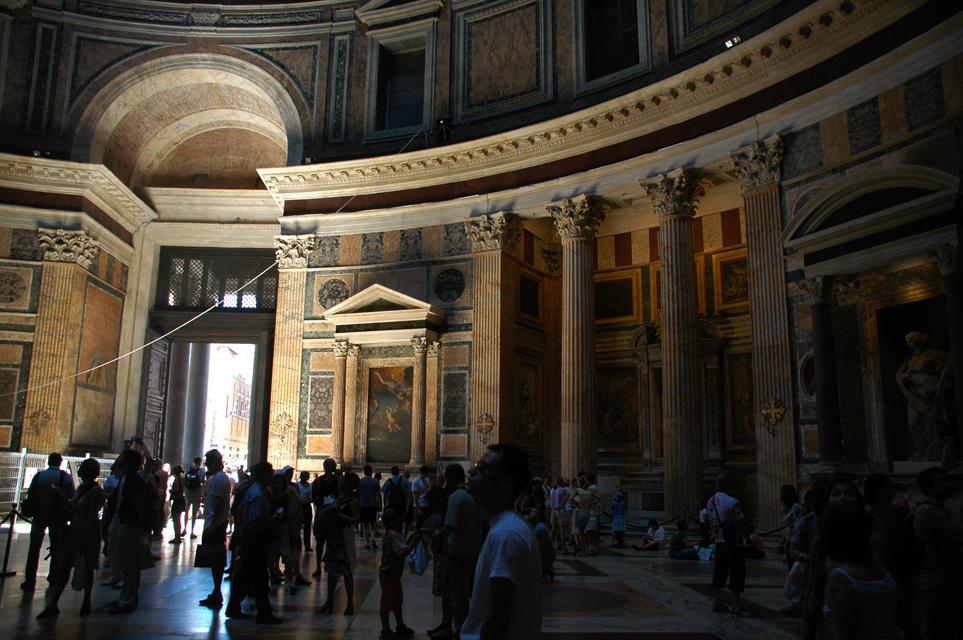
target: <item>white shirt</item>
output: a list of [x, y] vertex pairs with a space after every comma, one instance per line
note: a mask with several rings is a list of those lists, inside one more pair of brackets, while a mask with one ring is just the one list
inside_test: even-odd
[[205, 506], [204, 510], [205, 528], [219, 525], [227, 521], [230, 515], [230, 499], [232, 488], [229, 477], [222, 471], [218, 471], [209, 478], [205, 484]]
[[430, 487], [429, 481], [430, 480], [419, 475], [412, 483], [412, 487], [411, 489], [415, 504], [420, 507], [425, 508], [429, 506], [425, 498], [426, 493]]
[[540, 550], [534, 533], [525, 521], [510, 509], [497, 515], [490, 523], [491, 527], [480, 554], [477, 566], [469, 614], [462, 627], [460, 635], [461, 640], [479, 640], [484, 621], [489, 617], [491, 606], [491, 578], [504, 578], [512, 582], [515, 586], [507, 630], [502, 640], [531, 640], [540, 637], [542, 620], [542, 574]]

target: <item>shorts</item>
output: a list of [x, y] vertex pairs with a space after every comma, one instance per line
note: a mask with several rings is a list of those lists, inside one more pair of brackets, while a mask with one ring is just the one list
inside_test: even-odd
[[210, 527], [203, 530], [201, 538], [201, 544], [206, 546], [219, 547], [222, 555], [218, 555], [219, 564], [215, 559], [216, 566], [222, 567], [226, 566], [226, 531], [228, 523], [226, 521], [220, 524]]
[[598, 529], [598, 522], [595, 514], [591, 513], [585, 528], [586, 531], [594, 531]]
[[568, 524], [569, 516], [568, 512], [563, 508], [556, 508], [551, 510], [551, 526], [564, 527]]
[[379, 581], [382, 591], [380, 603], [380, 611], [401, 611], [403, 603], [403, 594], [401, 578], [389, 578], [379, 574]]
[[582, 511], [578, 511], [575, 517], [574, 523], [576, 528], [580, 530], [586, 530], [590, 520], [590, 516], [588, 512]]
[[729, 580], [729, 590], [734, 593], [742, 593], [744, 589], [746, 573], [746, 548], [731, 546], [723, 542], [716, 542], [715, 557], [712, 583], [713, 587], [720, 589], [725, 587], [727, 576]]
[[360, 523], [364, 524], [375, 523], [377, 522], [377, 506], [360, 506]]

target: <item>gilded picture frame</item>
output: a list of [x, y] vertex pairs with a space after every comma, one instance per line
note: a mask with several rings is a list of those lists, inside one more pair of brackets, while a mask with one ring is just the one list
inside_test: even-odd
[[632, 269], [620, 271], [595, 274], [594, 281], [595, 311], [595, 324], [625, 324], [642, 323], [641, 310], [641, 273], [639, 269]]
[[713, 254], [713, 290], [716, 313], [728, 313], [749, 310], [749, 278], [747, 257], [745, 247]]

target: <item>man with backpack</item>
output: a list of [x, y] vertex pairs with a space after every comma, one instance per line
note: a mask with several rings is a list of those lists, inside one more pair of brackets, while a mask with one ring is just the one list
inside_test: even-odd
[[404, 479], [400, 474], [400, 468], [394, 465], [391, 469], [392, 476], [382, 487], [384, 509], [393, 509], [404, 519], [406, 513], [409, 505], [409, 499], [410, 493]]
[[914, 545], [920, 554], [920, 568], [917, 580], [917, 593], [920, 609], [921, 634], [925, 640], [948, 639], [961, 637], [959, 625], [959, 606], [963, 599], [963, 523], [943, 505], [952, 496], [952, 487], [946, 470], [940, 467], [932, 467], [920, 472], [916, 481], [925, 498], [917, 508], [913, 520]]
[[337, 462], [331, 458], [324, 460], [323, 467], [324, 473], [316, 478], [312, 484], [312, 502], [314, 503], [316, 516], [314, 525], [316, 560], [316, 569], [311, 576], [316, 577], [321, 577], [321, 564], [324, 553], [325, 536], [320, 533], [319, 529], [321, 522], [321, 512], [325, 505], [335, 502], [340, 492], [339, 487], [339, 478], [337, 472]]
[[54, 559], [60, 546], [61, 536], [67, 524], [67, 505], [75, 490], [74, 482], [71, 476], [60, 468], [63, 460], [61, 454], [55, 452], [48, 455], [48, 468], [33, 477], [25, 500], [21, 507], [25, 516], [33, 518], [31, 526], [29, 546], [25, 571], [25, 579], [21, 586], [24, 591], [34, 591], [40, 556], [45, 535], [49, 530], [51, 554], [51, 567], [55, 566]]
[[191, 520], [190, 533], [190, 539], [196, 539], [197, 535], [194, 533], [195, 525], [200, 507], [202, 497], [204, 494], [203, 488], [205, 479], [205, 474], [204, 470], [201, 466], [202, 459], [196, 456], [193, 461], [193, 465], [187, 469], [184, 476], [185, 490], [185, 496]]

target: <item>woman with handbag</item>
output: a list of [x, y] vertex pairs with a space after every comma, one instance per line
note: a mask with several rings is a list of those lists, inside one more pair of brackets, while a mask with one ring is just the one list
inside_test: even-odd
[[[354, 528], [360, 520], [360, 501], [358, 495], [360, 480], [357, 474], [349, 473], [341, 480], [341, 498], [336, 502], [329, 505], [318, 514], [317, 520], [323, 525], [318, 528], [324, 533], [325, 543], [325, 550], [323, 559], [328, 576], [326, 601], [318, 611], [320, 613], [332, 613], [334, 596], [337, 585], [338, 577], [343, 577], [347, 602], [344, 615], [354, 615], [354, 594], [353, 571], [357, 569], [357, 563], [354, 539]], [[329, 527], [324, 524], [330, 516], [324, 513], [325, 509], [335, 509], [340, 526]]]
[[70, 573], [74, 571], [73, 582], [75, 590], [84, 590], [84, 599], [80, 611], [81, 616], [87, 616], [91, 610], [91, 594], [94, 581], [94, 574], [99, 565], [101, 534], [98, 514], [104, 503], [104, 493], [97, 481], [101, 468], [97, 459], [87, 458], [79, 466], [78, 475], [82, 483], [69, 502], [68, 509], [70, 522], [63, 538], [63, 546], [54, 569], [54, 576], [49, 591], [49, 601], [43, 611], [36, 616], [38, 620], [59, 614], [58, 602], [67, 584]]

